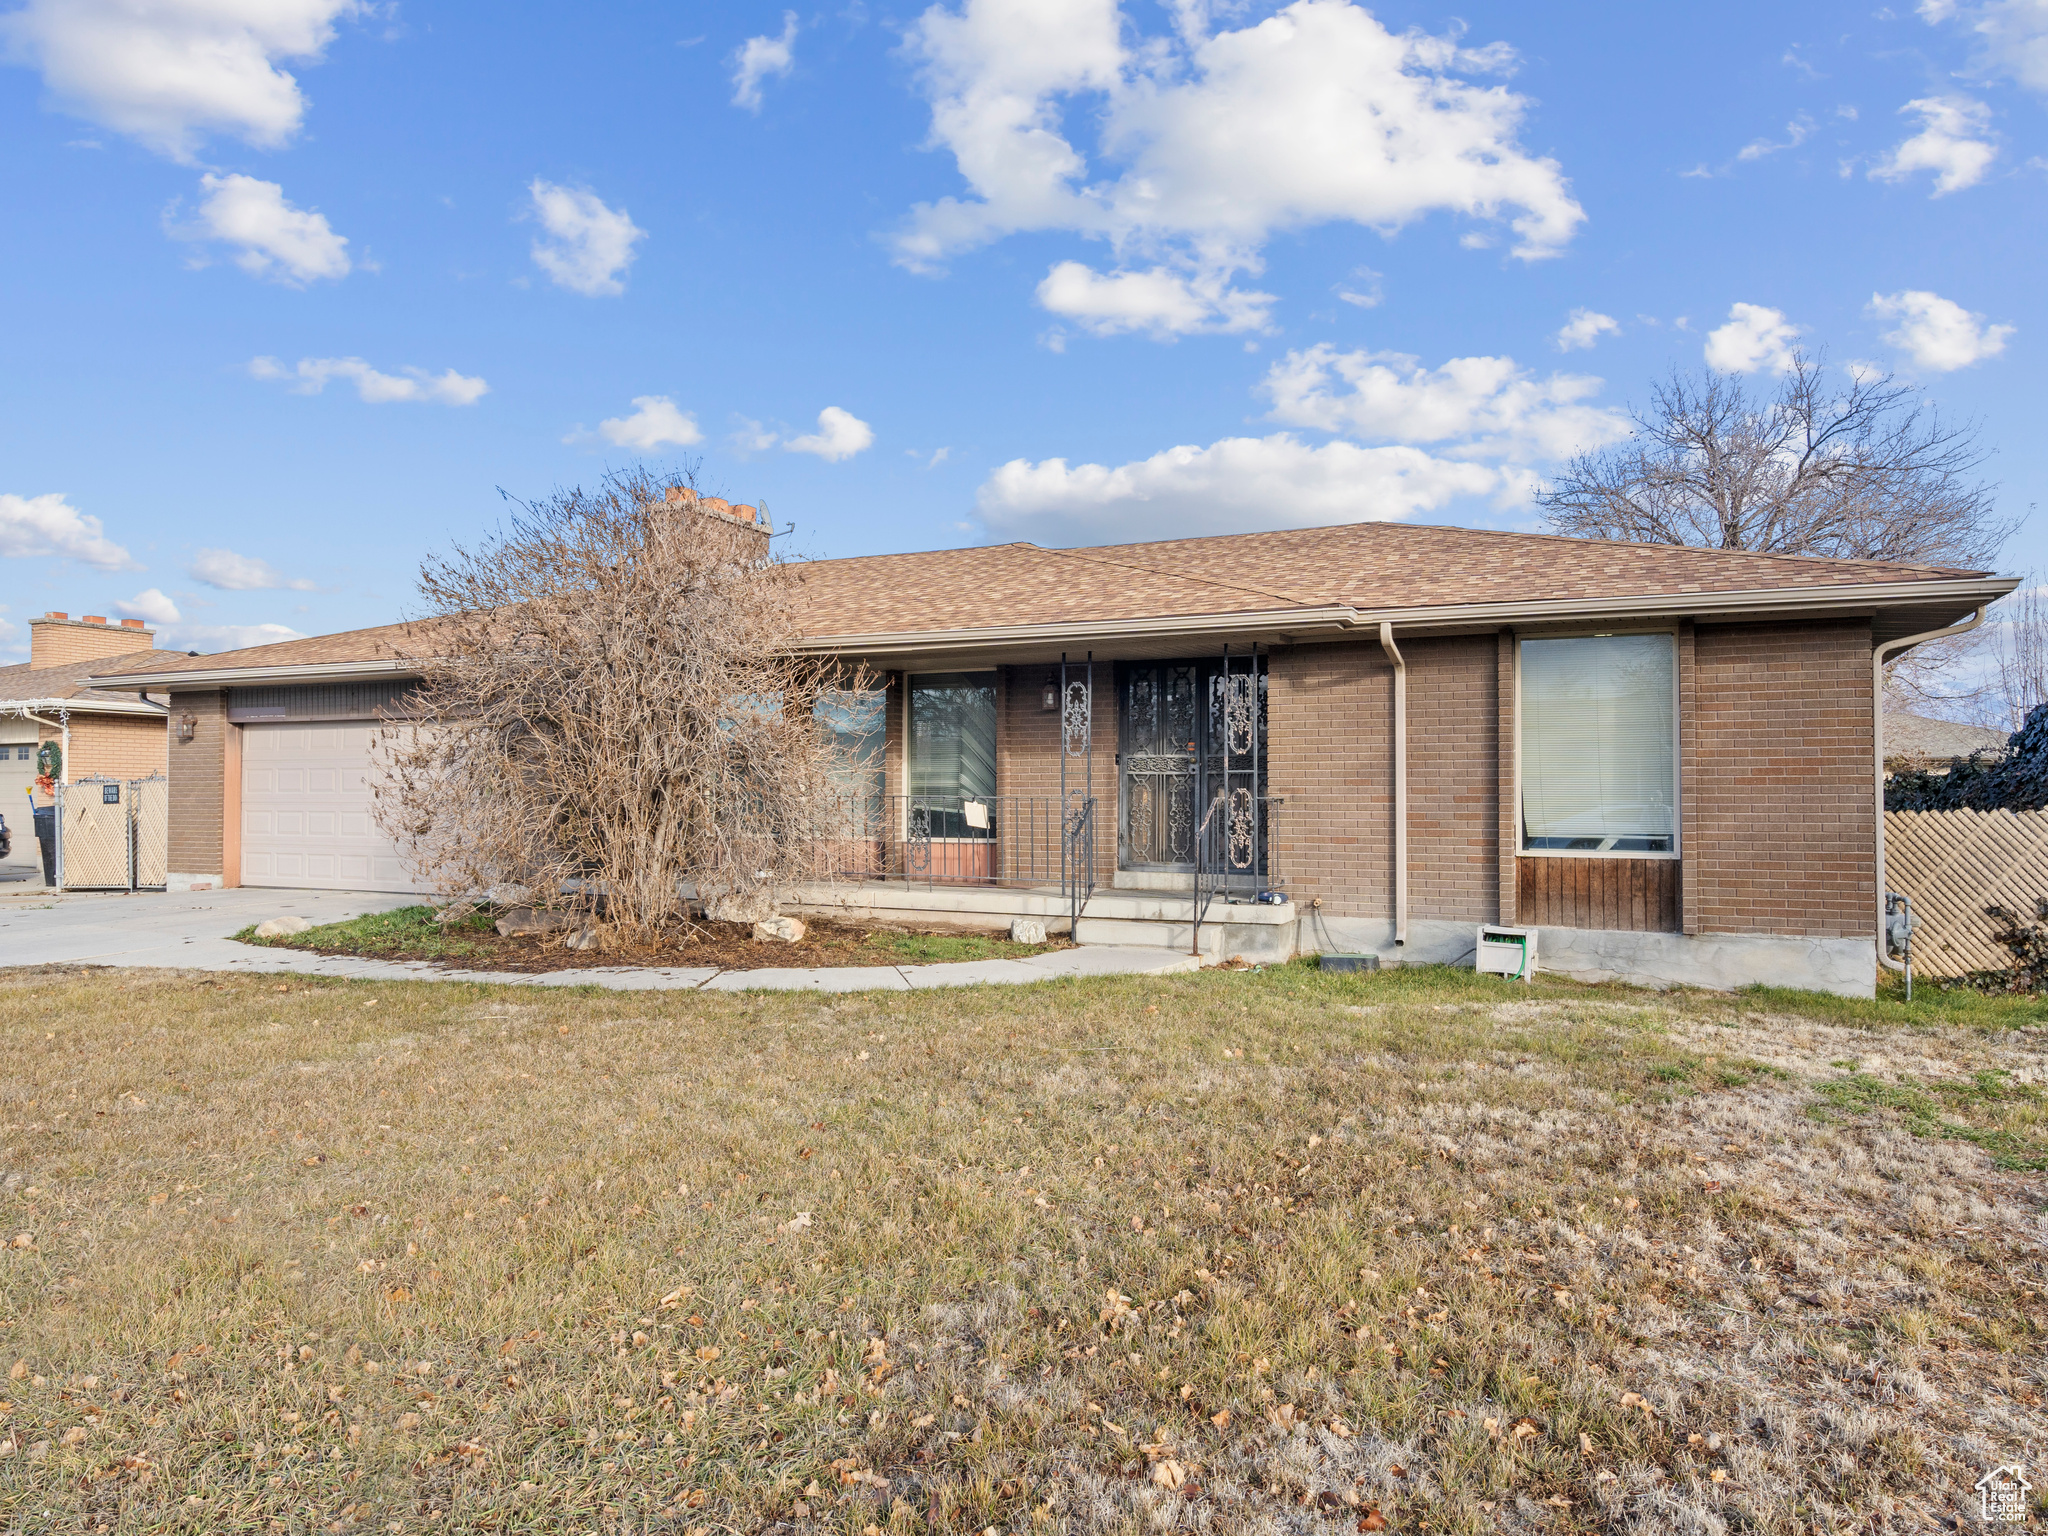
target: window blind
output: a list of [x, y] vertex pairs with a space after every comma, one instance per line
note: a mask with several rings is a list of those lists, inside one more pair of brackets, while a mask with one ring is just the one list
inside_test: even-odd
[[1674, 641], [1666, 634], [1528, 640], [1521, 643], [1521, 759], [1524, 849], [1620, 852], [1669, 852], [1675, 845]]

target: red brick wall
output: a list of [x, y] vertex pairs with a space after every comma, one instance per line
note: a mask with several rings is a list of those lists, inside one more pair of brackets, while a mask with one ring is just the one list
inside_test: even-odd
[[166, 772], [166, 722], [160, 717], [72, 714], [70, 722], [70, 755], [64, 769], [67, 781], [89, 776], [128, 779], [148, 777]]
[[[1060, 797], [1061, 712], [1042, 709], [1042, 690], [1049, 677], [1057, 683], [1060, 668], [1056, 662], [1045, 665], [1010, 666], [999, 669], [998, 795], [1043, 797], [1049, 810]], [[1093, 765], [1091, 782], [1084, 757], [1067, 761], [1068, 793], [1084, 794], [1091, 783], [1096, 803], [1094, 841], [1097, 884], [1108, 884], [1116, 872], [1118, 795], [1116, 680], [1114, 662], [1096, 659], [1092, 705]], [[1085, 668], [1070, 665], [1069, 680], [1086, 676]]]
[[1319, 896], [1330, 916], [1389, 917], [1392, 913], [1392, 842], [1391, 666], [1375, 642], [1282, 649], [1269, 662], [1269, 783], [1272, 794], [1285, 797], [1272, 839], [1275, 866], [1298, 907]]
[[[1271, 658], [1269, 775], [1273, 793], [1287, 798], [1279, 814], [1278, 866], [1297, 905], [1319, 896], [1332, 916], [1390, 917], [1393, 911], [1391, 665], [1376, 640], [1280, 650]], [[1408, 888], [1411, 920], [1496, 921], [1504, 876], [1498, 782], [1501, 728], [1501, 642], [1494, 634], [1471, 637], [1398, 640], [1408, 671]]]
[[[170, 696], [168, 762], [170, 808], [168, 869], [181, 874], [228, 874], [238, 880], [240, 872], [224, 870], [224, 836], [225, 778], [228, 756], [226, 736], [233, 728], [226, 721], [225, 693], [218, 691], [174, 693]], [[177, 723], [188, 713], [196, 719], [193, 740], [179, 741]]]
[[1498, 787], [1500, 755], [1498, 639], [1491, 635], [1398, 642], [1408, 669], [1409, 917], [1489, 923], [1498, 919], [1501, 872]]
[[1700, 932], [1767, 932], [1818, 937], [1860, 937], [1872, 932], [1875, 908], [1871, 632], [1867, 621], [1698, 626], [1693, 641], [1696, 761], [1688, 778], [1695, 802], [1684, 822], [1695, 840], [1684, 861], [1693, 886], [1685, 903]]

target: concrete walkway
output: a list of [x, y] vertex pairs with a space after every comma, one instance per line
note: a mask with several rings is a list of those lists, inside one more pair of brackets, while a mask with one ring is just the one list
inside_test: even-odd
[[419, 898], [399, 895], [243, 888], [208, 892], [109, 894], [11, 890], [0, 896], [0, 967], [54, 964], [175, 968], [260, 974], [287, 973], [362, 979], [454, 980], [529, 986], [598, 986], [619, 990], [788, 990], [840, 992], [1036, 982], [1065, 976], [1166, 974], [1196, 969], [1195, 958], [1154, 948], [1103, 946], [1049, 952], [1035, 957], [924, 965], [723, 971], [713, 968], [591, 968], [536, 974], [451, 970], [423, 963], [326, 956], [238, 943], [230, 935], [274, 916], [297, 915], [316, 925], [414, 904]]

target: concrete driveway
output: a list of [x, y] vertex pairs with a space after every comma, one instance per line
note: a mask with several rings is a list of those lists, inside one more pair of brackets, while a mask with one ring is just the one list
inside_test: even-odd
[[287, 973], [368, 979], [453, 980], [540, 986], [596, 985], [619, 990], [902, 990], [977, 984], [1019, 984], [1077, 975], [1160, 974], [1196, 969], [1193, 957], [1141, 947], [1088, 946], [1029, 957], [929, 965], [721, 971], [711, 968], [588, 968], [535, 975], [451, 970], [420, 963], [323, 956], [238, 943], [230, 935], [274, 916], [297, 915], [316, 925], [414, 904], [419, 898], [408, 895], [239, 888], [207, 892], [109, 894], [53, 892], [42, 889], [38, 872], [31, 888], [0, 884], [0, 967], [58, 964], [173, 968], [252, 973]]

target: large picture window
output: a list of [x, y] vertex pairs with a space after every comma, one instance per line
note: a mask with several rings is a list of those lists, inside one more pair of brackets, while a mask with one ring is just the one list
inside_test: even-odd
[[1669, 633], [1526, 640], [1520, 646], [1520, 763], [1524, 851], [1668, 855], [1676, 850], [1675, 646]]
[[862, 828], [879, 826], [882, 808], [886, 730], [886, 694], [882, 691], [827, 690], [819, 695], [814, 715], [833, 741], [840, 761], [833, 786], [843, 800], [850, 825]]
[[[909, 684], [909, 793], [930, 811], [934, 836], [984, 838], [990, 833], [986, 804], [996, 793], [996, 674], [988, 673], [915, 674]], [[978, 815], [970, 806], [984, 807]]]

